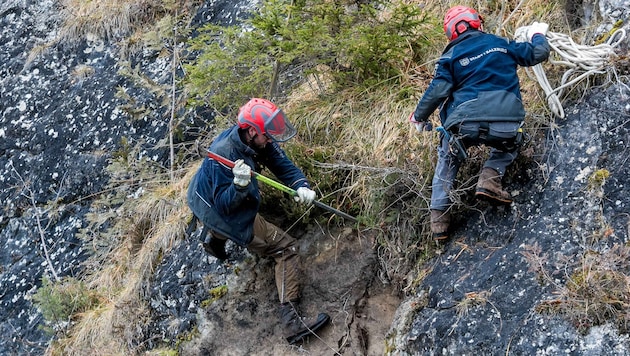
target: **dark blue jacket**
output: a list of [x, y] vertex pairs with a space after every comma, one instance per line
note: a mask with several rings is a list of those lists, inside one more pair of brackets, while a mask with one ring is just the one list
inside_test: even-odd
[[[194, 214], [209, 228], [229, 238], [241, 246], [246, 246], [253, 239], [253, 224], [260, 205], [260, 193], [257, 179], [253, 177], [251, 183], [246, 187], [241, 187], [233, 184], [234, 176], [231, 169], [207, 157], [191, 182], [188, 193], [188, 203]], [[262, 151], [256, 151], [242, 142], [239, 135], [239, 129], [236, 125], [222, 133], [213, 141], [209, 150], [232, 161], [241, 159], [254, 170], [258, 172], [264, 167], [268, 168], [276, 177], [286, 185], [296, 190], [300, 187], [310, 187], [306, 177], [288, 158], [276, 142], [268, 143]]]
[[464, 121], [486, 121], [519, 122], [524, 120], [525, 112], [521, 98], [517, 66], [532, 66], [542, 62], [549, 57], [550, 47], [544, 35], [538, 34], [533, 36], [532, 43], [514, 41], [476, 30], [470, 29], [449, 44], [445, 49], [436, 66], [434, 77], [415, 110], [414, 119], [419, 122], [426, 121], [434, 110], [441, 106], [440, 115], [442, 126], [448, 129]]

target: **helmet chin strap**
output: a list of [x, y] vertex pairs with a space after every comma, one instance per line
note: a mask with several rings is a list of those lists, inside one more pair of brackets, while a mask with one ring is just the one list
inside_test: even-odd
[[[257, 136], [259, 135], [257, 131], [253, 127], [249, 127], [245, 132], [246, 132], [246, 145], [255, 150], [256, 150], [260, 149], [255, 145], [254, 141]], [[254, 133], [253, 136], [250, 132], [251, 128], [252, 129], [254, 130]]]

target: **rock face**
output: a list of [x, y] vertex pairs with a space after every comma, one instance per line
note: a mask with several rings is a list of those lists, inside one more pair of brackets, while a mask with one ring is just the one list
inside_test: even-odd
[[[2, 187], [0, 195], [4, 208], [0, 217], [0, 297], [0, 329], [3, 336], [0, 340], [0, 354], [42, 354], [50, 337], [39, 328], [42, 322], [41, 314], [31, 305], [30, 295], [41, 283], [42, 274], [51, 276], [52, 270], [60, 277], [79, 273], [86, 255], [82, 242], [75, 236], [83, 225], [90, 201], [78, 200], [103, 189], [107, 179], [103, 173], [107, 157], [101, 153], [114, 151], [120, 138], [134, 126], [125, 120], [115, 108], [114, 87], [125, 82], [119, 77], [105, 73], [115, 73], [114, 62], [109, 53], [87, 53], [87, 45], [74, 52], [63, 52], [54, 48], [50, 55], [27, 66], [28, 51], [38, 43], [44, 41], [56, 27], [53, 1], [3, 1], [0, 7], [1, 34], [0, 55], [0, 72], [2, 76], [0, 106], [0, 180]], [[72, 83], [71, 72], [74, 67], [85, 63], [93, 63], [97, 76], [92, 80], [81, 83]], [[62, 213], [54, 217], [51, 210], [54, 203]], [[44, 251], [48, 252], [52, 267], [45, 259]]]
[[[612, 276], [617, 270], [627, 274], [630, 268], [623, 251], [618, 257], [624, 262], [614, 265], [614, 246], [626, 246], [630, 240], [629, 232], [630, 182], [628, 159], [630, 138], [630, 92], [626, 81], [604, 90], [596, 89], [578, 103], [568, 108], [566, 119], [558, 123], [560, 127], [549, 132], [545, 164], [520, 172], [530, 183], [523, 187], [512, 182], [506, 187], [519, 192], [511, 208], [494, 208], [481, 203], [474, 207], [468, 217], [459, 219], [460, 225], [441, 255], [431, 263], [432, 270], [413, 295], [403, 302], [389, 333], [396, 346], [396, 355], [432, 355], [513, 354], [518, 355], [551, 354], [630, 355], [630, 339], [608, 323], [587, 329], [582, 333], [580, 322], [593, 322], [589, 317], [579, 317], [580, 302], [562, 297], [588, 298], [589, 294], [567, 294], [567, 289], [578, 288], [590, 272], [599, 268]], [[590, 254], [603, 256], [596, 267], [587, 262]], [[597, 180], [598, 175], [610, 173], [602, 182]], [[573, 306], [573, 310], [563, 309], [557, 305]], [[599, 300], [591, 300], [594, 309]], [[594, 291], [597, 285], [589, 285]]]

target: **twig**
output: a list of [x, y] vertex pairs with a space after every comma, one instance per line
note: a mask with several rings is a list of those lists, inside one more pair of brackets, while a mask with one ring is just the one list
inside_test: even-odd
[[[46, 260], [49, 268], [56, 282], [61, 281], [54, 268], [48, 252], [48, 250], [45, 239], [45, 228], [42, 227], [41, 221], [41, 217], [42, 213], [40, 213], [35, 201], [34, 194], [33, 192], [13, 165], [13, 161], [10, 161], [11, 168], [16, 175], [22, 183], [25, 189], [29, 193], [28, 195], [23, 193], [19, 194], [29, 199], [34, 212], [34, 216], [36, 220], [37, 225], [37, 229], [41, 242]], [[46, 209], [43, 213], [47, 213]]]

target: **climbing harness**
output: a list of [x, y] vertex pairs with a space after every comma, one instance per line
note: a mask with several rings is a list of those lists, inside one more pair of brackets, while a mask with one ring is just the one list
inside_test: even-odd
[[449, 145], [449, 150], [458, 160], [462, 161], [468, 158], [468, 155], [465, 147], [459, 135], [451, 135], [443, 126], [439, 126], [435, 130], [443, 134]]
[[[556, 60], [550, 57], [549, 62], [555, 65], [563, 65], [570, 68], [563, 74], [559, 87], [554, 88], [550, 85], [541, 63], [532, 67], [535, 76], [545, 93], [549, 108], [558, 118], [564, 118], [565, 114], [560, 100], [565, 89], [593, 75], [607, 73], [609, 67], [609, 59], [615, 55], [614, 50], [625, 38], [627, 32], [623, 29], [617, 29], [609, 35], [607, 42], [592, 46], [576, 44], [569, 35], [547, 31], [546, 36], [550, 46], [559, 56], [561, 60]], [[518, 41], [527, 41], [527, 26], [516, 29], [514, 38]]]

